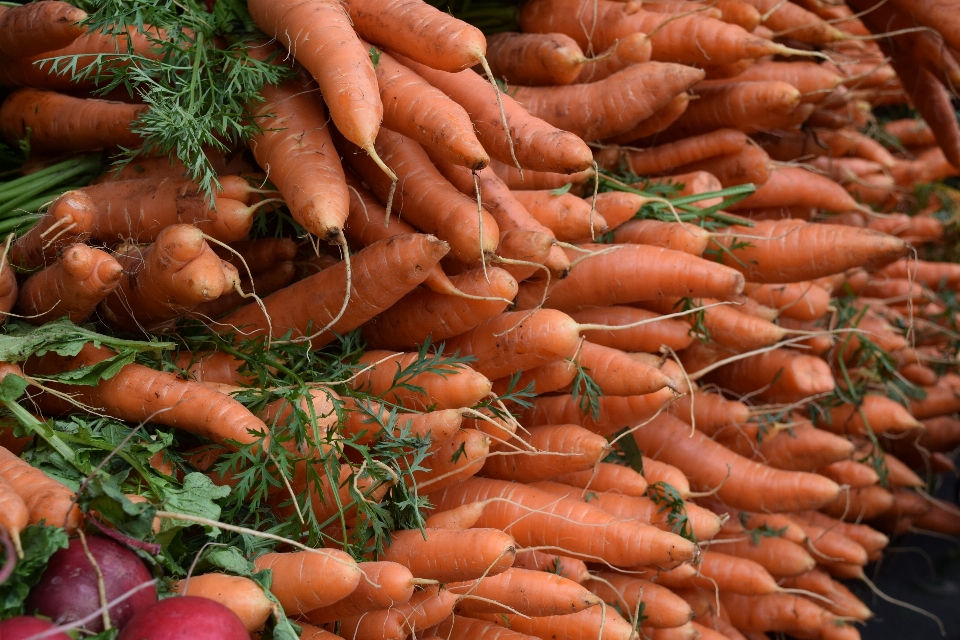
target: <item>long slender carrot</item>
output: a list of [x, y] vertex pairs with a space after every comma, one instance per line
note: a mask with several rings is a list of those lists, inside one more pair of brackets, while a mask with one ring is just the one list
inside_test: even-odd
[[513, 140], [513, 152], [510, 148], [507, 133], [502, 123], [493, 88], [470, 69], [451, 74], [402, 57], [398, 59], [465, 108], [474, 124], [478, 138], [491, 157], [513, 166], [513, 154], [524, 169], [565, 173], [574, 173], [589, 168], [593, 161], [592, 154], [583, 141], [573, 134], [560, 130], [529, 114], [514, 100], [506, 95], [502, 96], [505, 115], [509, 128], [509, 140]]
[[36, 524], [43, 522], [51, 526], [65, 526], [69, 532], [74, 532], [82, 523], [82, 514], [74, 499], [74, 492], [67, 487], [11, 453], [6, 449], [0, 446], [0, 476], [20, 497], [29, 514], [29, 523]]
[[54, 1], [42, 3], [22, 5], [4, 9], [0, 16], [0, 54], [6, 58], [27, 57], [66, 47], [84, 32], [84, 28], [77, 24], [87, 17], [86, 12], [65, 2]]
[[703, 78], [703, 72], [688, 66], [659, 62], [647, 62], [630, 66], [604, 79], [584, 85], [549, 87], [516, 87], [512, 93], [517, 102], [532, 114], [563, 130], [570, 131], [587, 140], [603, 139], [625, 133], [672, 101], [675, 96], [686, 91]]
[[[401, 530], [391, 533], [390, 543], [384, 550], [381, 559], [398, 563], [410, 569], [414, 576], [448, 582], [478, 579], [483, 575], [494, 576], [510, 568], [516, 551], [516, 543], [508, 533], [479, 524], [477, 528], [460, 531], [443, 529]], [[471, 553], [463, 554], [462, 549], [471, 549]]]
[[31, 148], [36, 151], [74, 151], [91, 150], [114, 146], [135, 147], [141, 145], [142, 139], [130, 129], [131, 124], [146, 110], [145, 106], [95, 99], [77, 98], [51, 91], [24, 88], [13, 93], [5, 100], [0, 108], [0, 127], [7, 141], [14, 144], [27, 137], [28, 129]]
[[[456, 189], [438, 172], [421, 146], [416, 142], [400, 134], [384, 129], [377, 137], [375, 145], [378, 152], [396, 173], [399, 180], [396, 196], [396, 204], [402, 215], [419, 229], [436, 235], [450, 244], [452, 254], [469, 265], [477, 264], [495, 251], [498, 243], [499, 230], [496, 221], [484, 210], [479, 210], [475, 199], [469, 198]], [[346, 160], [370, 186], [381, 202], [388, 203], [393, 184], [378, 168], [367, 155], [345, 148], [344, 153]]]
[[258, 583], [247, 577], [215, 573], [208, 573], [198, 576], [192, 576], [188, 579], [178, 581], [174, 586], [174, 592], [181, 596], [191, 596], [207, 598], [216, 601], [230, 609], [241, 621], [246, 629], [252, 633], [259, 631], [270, 616], [273, 608], [272, 602], [268, 599], [263, 589]]
[[639, 602], [643, 603], [643, 623], [647, 626], [658, 628], [677, 627], [690, 621], [694, 615], [690, 605], [667, 589], [647, 580], [615, 573], [610, 571], [601, 571], [596, 575], [602, 580], [592, 580], [587, 583], [587, 588], [611, 606], [615, 606], [624, 611], [636, 611]]
[[[483, 578], [479, 580], [454, 583], [445, 586], [454, 593], [466, 596], [457, 604], [457, 611], [464, 613], [518, 613], [529, 616], [547, 616], [571, 614], [599, 604], [601, 600], [574, 581], [555, 574], [525, 569], [511, 568], [496, 576]], [[486, 600], [473, 600], [469, 596], [475, 596]]]
[[576, 613], [541, 617], [528, 617], [512, 614], [473, 614], [482, 619], [541, 638], [565, 637], [570, 638], [596, 638], [600, 640], [628, 640], [634, 636], [632, 625], [610, 608], [593, 607]]
[[19, 304], [30, 323], [41, 324], [64, 314], [76, 323], [85, 321], [94, 311], [98, 303], [118, 286], [122, 275], [122, 266], [106, 252], [83, 245], [75, 245], [64, 253], [59, 262], [30, 277], [20, 291]]
[[651, 321], [647, 324], [621, 330], [611, 330], [593, 329], [582, 331], [583, 337], [593, 343], [626, 351], [641, 351], [651, 353], [659, 352], [661, 345], [666, 345], [676, 350], [685, 349], [693, 340], [689, 333], [689, 324], [677, 319], [659, 319], [659, 314], [632, 307], [620, 306], [607, 306], [584, 309], [570, 312], [570, 316], [579, 323], [613, 326], [633, 324], [643, 321]]
[[[116, 375], [94, 387], [49, 383], [55, 388], [69, 391], [76, 401], [108, 415], [133, 422], [150, 421], [194, 433], [232, 449], [237, 445], [257, 443], [268, 431], [267, 426], [237, 401], [199, 383], [185, 380], [172, 373], [155, 371], [134, 362], [123, 367]], [[36, 373], [55, 373], [95, 364], [115, 355], [110, 350], [87, 344], [76, 357], [68, 358], [49, 353], [36, 363]], [[54, 413], [63, 414], [76, 412], [78, 407], [73, 403], [46, 393], [38, 399], [41, 406]]]
[[[381, 561], [377, 562], [364, 562], [356, 565], [362, 575], [354, 590], [346, 596], [331, 603], [306, 611], [306, 618], [315, 624], [322, 624], [380, 609], [385, 609], [409, 601], [414, 592], [413, 576], [409, 569], [394, 562]], [[344, 562], [343, 567], [349, 566]]]
[[[269, 320], [257, 304], [248, 305], [224, 317], [221, 324], [240, 328], [245, 336], [263, 335], [269, 331], [275, 338], [293, 330], [294, 338], [310, 337], [312, 344], [317, 347], [327, 344], [343, 333], [362, 324], [398, 300], [423, 280], [429, 271], [449, 249], [447, 244], [430, 235], [413, 234], [385, 239], [367, 247], [353, 257], [352, 289], [363, 294], [347, 296], [346, 265], [341, 263], [268, 296], [264, 301]], [[346, 299], [346, 309], [340, 312]]]
[[[575, 424], [533, 427], [523, 438], [514, 437], [514, 441], [492, 447], [493, 452], [502, 454], [489, 457], [483, 467], [483, 476], [527, 483], [547, 479], [566, 473], [581, 471], [592, 467], [599, 462], [607, 446], [606, 439]], [[521, 441], [530, 446], [521, 449], [517, 446]]]

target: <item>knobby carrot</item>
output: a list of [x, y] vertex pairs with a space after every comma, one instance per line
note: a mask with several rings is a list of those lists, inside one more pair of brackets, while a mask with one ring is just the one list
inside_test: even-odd
[[19, 304], [30, 323], [41, 324], [64, 315], [77, 324], [85, 321], [94, 311], [98, 303], [118, 286], [122, 275], [122, 266], [112, 256], [101, 250], [78, 244], [68, 249], [57, 263], [28, 278], [20, 292]]
[[229, 608], [241, 621], [246, 629], [251, 633], [259, 631], [272, 613], [273, 605], [265, 594], [263, 589], [258, 583], [247, 577], [215, 573], [207, 573], [177, 582], [174, 586], [174, 591], [181, 596], [193, 596], [211, 599]]
[[[11, 453], [6, 448], [0, 447], [0, 476], [20, 497], [29, 514], [29, 523], [34, 524], [44, 523], [50, 526], [65, 526], [69, 532], [75, 531], [81, 524], [82, 517], [79, 507], [75, 504], [73, 491]], [[6, 501], [15, 509], [17, 505], [12, 501]], [[11, 516], [16, 514], [11, 510]], [[18, 533], [13, 530], [12, 535]]]

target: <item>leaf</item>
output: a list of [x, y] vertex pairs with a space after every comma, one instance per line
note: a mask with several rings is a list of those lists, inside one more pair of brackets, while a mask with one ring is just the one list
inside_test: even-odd
[[[212, 520], [218, 520], [222, 509], [213, 501], [229, 496], [231, 492], [230, 486], [218, 486], [207, 476], [197, 471], [186, 475], [181, 489], [169, 489], [166, 493], [166, 500], [164, 504], [164, 510], [200, 517]], [[163, 523], [163, 530], [193, 525], [191, 522], [165, 519]], [[219, 535], [219, 530], [214, 527], [206, 527], [208, 534], [212, 537]]]
[[556, 197], [562, 196], [570, 191], [573, 185], [572, 183], [567, 183], [563, 186], [549, 191], [550, 195]]
[[[37, 584], [51, 556], [58, 550], [68, 547], [68, 536], [63, 528], [34, 525], [29, 525], [21, 532], [20, 536], [25, 558], [18, 560], [12, 575], [0, 586], [0, 619], [25, 614], [24, 602], [33, 586]], [[2, 562], [8, 562], [5, 557]]]

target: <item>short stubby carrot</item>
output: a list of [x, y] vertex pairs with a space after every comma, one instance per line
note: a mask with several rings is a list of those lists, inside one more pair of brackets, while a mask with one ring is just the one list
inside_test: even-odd
[[[263, 300], [269, 319], [255, 302], [224, 317], [221, 324], [240, 329], [244, 337], [262, 335], [270, 331], [274, 338], [293, 330], [293, 338], [309, 337], [315, 348], [332, 342], [335, 337], [361, 325], [394, 303], [424, 280], [428, 272], [448, 250], [449, 246], [431, 235], [410, 234], [385, 239], [363, 249], [351, 259], [353, 272], [349, 300], [348, 295], [346, 266], [343, 262], [274, 293]], [[346, 309], [341, 316], [339, 312], [346, 300]]]
[[65, 314], [72, 322], [81, 323], [91, 315], [101, 300], [112, 292], [119, 284], [123, 269], [120, 263], [107, 253], [101, 250], [79, 244], [70, 248], [64, 253], [59, 262], [28, 278], [20, 292], [19, 304], [30, 323], [41, 324]]
[[96, 99], [77, 98], [51, 91], [23, 88], [10, 95], [0, 108], [0, 126], [7, 141], [13, 144], [26, 138], [28, 130], [31, 149], [35, 151], [82, 151], [121, 146], [129, 148], [139, 146], [143, 140], [130, 128], [134, 121], [146, 110], [146, 106]]
[[87, 17], [86, 11], [65, 2], [52, 1], [41, 3], [34, 3], [12, 7], [4, 7], [0, 16], [0, 55], [6, 58], [27, 57], [40, 54], [67, 46], [84, 33], [84, 28], [78, 24]]

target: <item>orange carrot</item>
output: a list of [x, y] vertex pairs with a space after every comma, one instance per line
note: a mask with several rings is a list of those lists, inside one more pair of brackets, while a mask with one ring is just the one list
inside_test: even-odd
[[559, 130], [524, 110], [517, 102], [507, 95], [501, 96], [509, 130], [509, 137], [513, 142], [513, 152], [510, 150], [507, 133], [502, 123], [493, 88], [470, 69], [453, 74], [438, 70], [399, 56], [399, 60], [464, 107], [474, 124], [478, 138], [491, 157], [514, 166], [513, 153], [521, 167], [532, 170], [571, 173], [587, 169], [593, 163], [592, 154], [583, 141], [571, 133]]
[[[381, 559], [398, 563], [410, 569], [414, 576], [446, 582], [450, 582], [476, 579], [484, 575], [493, 576], [503, 572], [511, 567], [516, 550], [516, 544], [511, 536], [494, 528], [485, 528], [482, 517], [478, 527], [462, 531], [442, 529], [395, 531], [391, 533], [389, 545], [385, 548]], [[463, 554], [462, 549], [471, 549], [471, 553]]]
[[647, 62], [630, 66], [604, 79], [584, 85], [549, 87], [515, 87], [511, 95], [532, 114], [561, 129], [573, 132], [585, 140], [603, 139], [625, 133], [672, 101], [675, 96], [686, 91], [703, 78], [703, 72], [688, 66], [658, 62]]
[[238, 617], [249, 632], [255, 632], [261, 629], [273, 611], [273, 604], [266, 596], [263, 589], [258, 583], [247, 577], [237, 576], [218, 573], [209, 573], [192, 577], [175, 583], [174, 590], [179, 596], [193, 596], [211, 599], [227, 607]]
[[292, 330], [294, 338], [310, 336], [312, 345], [317, 348], [334, 340], [336, 334], [342, 334], [362, 324], [397, 301], [425, 278], [427, 273], [449, 249], [447, 244], [430, 235], [412, 234], [382, 240], [364, 249], [353, 257], [352, 290], [363, 293], [350, 296], [343, 314], [339, 314], [347, 295], [345, 263], [341, 263], [268, 296], [263, 302], [269, 315], [270, 324], [258, 304], [252, 303], [225, 317], [222, 324], [240, 328], [244, 336], [262, 335], [272, 328], [271, 336], [279, 337]]
[[[804, 504], [819, 505], [834, 499], [839, 493], [839, 487], [828, 479], [812, 474], [776, 470], [745, 459], [731, 452], [698, 431], [691, 434], [688, 426], [667, 414], [661, 414], [643, 427], [633, 432], [633, 436], [642, 450], [652, 457], [677, 467], [687, 476], [693, 488], [699, 491], [718, 489], [717, 496], [726, 503], [751, 511], [793, 511], [802, 508]], [[763, 487], [763, 492], [751, 490], [747, 487]]]
[[[471, 581], [450, 583], [445, 586], [455, 594], [464, 596], [457, 605], [457, 613], [518, 613], [528, 616], [550, 616], [571, 614], [600, 604], [600, 599], [574, 581], [554, 574], [526, 569], [511, 568], [498, 575]], [[471, 599], [472, 595], [485, 600]]]
[[[12, 542], [18, 558], [23, 558], [23, 551], [19, 533], [30, 523], [30, 512], [23, 499], [9, 482], [0, 474], [0, 529], [7, 534]], [[10, 455], [14, 455], [1, 446], [0, 449]]]
[[50, 2], [23, 5], [12, 7], [4, 7], [0, 17], [0, 55], [7, 58], [28, 57], [40, 54], [67, 46], [84, 33], [84, 28], [77, 24], [87, 17], [86, 12], [67, 3], [54, 0]]
[[539, 34], [504, 32], [487, 37], [487, 59], [495, 77], [504, 78], [511, 85], [516, 84], [528, 86], [549, 86], [570, 84], [576, 80], [581, 71], [587, 71], [596, 65], [591, 65], [584, 69], [584, 63], [588, 61], [575, 41], [571, 38], [562, 34]]
[[561, 474], [586, 470], [597, 464], [606, 450], [607, 440], [576, 425], [570, 425], [534, 427], [522, 438], [515, 436], [513, 441], [493, 446], [492, 451], [500, 455], [492, 455], [483, 466], [483, 476], [528, 483], [555, 477]]
[[387, 609], [383, 609], [340, 620], [339, 630], [347, 638], [353, 638], [357, 640], [404, 640], [414, 631], [433, 626], [450, 616], [457, 601], [457, 596], [451, 592], [436, 586], [430, 586], [416, 593], [406, 602]]
[[[76, 324], [85, 321], [94, 311], [98, 303], [118, 286], [122, 273], [122, 267], [112, 256], [101, 250], [79, 244], [67, 249], [59, 262], [28, 278], [20, 292], [19, 304], [28, 321], [34, 324], [40, 324], [64, 315]], [[12, 273], [12, 268], [6, 270]]]
[[143, 142], [140, 136], [131, 130], [131, 124], [146, 110], [145, 106], [95, 99], [77, 98], [50, 91], [25, 88], [15, 92], [8, 97], [0, 108], [0, 128], [8, 142], [15, 144], [29, 135], [30, 144], [32, 151], [84, 151], [116, 146], [137, 147]]
[[645, 498], [648, 484], [644, 477], [629, 467], [616, 464], [601, 462], [592, 469], [583, 471], [563, 474], [554, 478], [558, 482], [598, 492], [619, 492], [629, 496]]
[[[277, 86], [266, 85], [261, 92], [263, 101], [253, 106], [251, 111], [262, 131], [250, 139], [250, 147], [259, 165], [265, 169], [271, 181], [281, 192], [295, 220], [312, 233], [327, 242], [342, 241], [342, 229], [348, 213], [348, 194], [343, 171], [327, 125], [327, 113], [315, 84], [299, 78]], [[339, 7], [330, 11], [336, 13]]]
[[628, 640], [634, 636], [631, 624], [609, 607], [605, 611], [599, 607], [593, 607], [576, 613], [541, 617], [528, 617], [511, 614], [475, 614], [477, 617], [514, 630], [541, 638], [597, 638], [601, 640]]
[[511, 194], [536, 220], [551, 230], [557, 239], [566, 242], [572, 242], [584, 238], [591, 238], [606, 229], [607, 224], [602, 215], [592, 209], [589, 203], [582, 199], [569, 193], [557, 195], [549, 191], [530, 190], [528, 191], [515, 191]]
[[321, 607], [326, 607], [350, 595], [357, 587], [364, 575], [350, 556], [344, 552], [333, 549], [317, 549], [319, 550], [282, 553], [267, 553], [256, 558], [254, 562], [257, 570], [271, 569], [275, 580], [270, 590], [286, 611], [292, 614], [303, 614]]
[[[580, 332], [586, 339], [596, 344], [627, 351], [641, 351], [655, 353], [659, 351], [660, 346], [664, 344], [676, 350], [681, 350], [690, 344], [692, 338], [689, 334], [689, 324], [679, 319], [661, 319], [642, 325], [623, 330], [613, 330], [591, 329]], [[612, 326], [632, 324], [642, 321], [656, 319], [660, 315], [641, 309], [622, 306], [609, 306], [605, 307], [588, 308], [571, 312], [570, 316], [579, 323]]]
[[690, 621], [693, 615], [690, 605], [666, 588], [649, 581], [608, 571], [601, 571], [596, 576], [602, 580], [591, 580], [586, 587], [609, 605], [618, 607], [618, 610], [634, 612], [642, 601], [643, 607], [644, 625], [655, 628], [668, 628], [680, 626]]
[[[68, 532], [74, 532], [81, 524], [82, 516], [79, 508], [75, 503], [74, 492], [65, 486], [11, 453], [6, 449], [0, 446], [0, 477], [18, 494], [29, 513], [29, 524], [45, 523], [50, 526], [66, 526]], [[8, 533], [15, 536], [19, 532], [8, 529]], [[12, 501], [8, 501], [12, 507], [16, 506]]]

